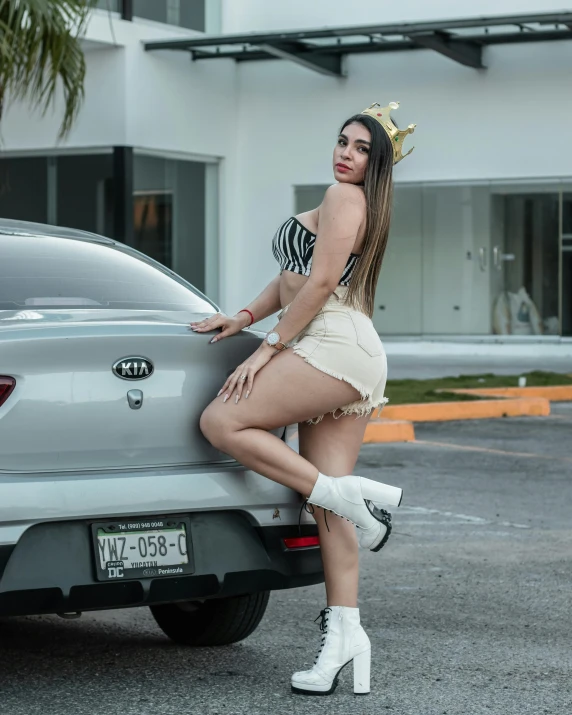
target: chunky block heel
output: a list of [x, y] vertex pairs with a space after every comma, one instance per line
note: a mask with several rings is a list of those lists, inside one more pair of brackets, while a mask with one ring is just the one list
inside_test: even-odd
[[371, 657], [371, 648], [353, 657], [354, 687], [354, 694], [359, 695], [365, 695], [370, 693], [370, 679]]
[[327, 696], [332, 694], [338, 685], [340, 674], [346, 666], [353, 662], [354, 676], [354, 693], [360, 695], [368, 694], [370, 690], [371, 645], [368, 637], [360, 623], [358, 608], [331, 606], [322, 610], [319, 617], [322, 634], [322, 645], [311, 669], [294, 673], [291, 681], [292, 693], [315, 696]]
[[[363, 536], [363, 530], [358, 530], [358, 540], [361, 546], [375, 552], [379, 551], [387, 542], [392, 530], [392, 518], [390, 513], [382, 509], [378, 509], [372, 502], [368, 502], [367, 506], [374, 518], [380, 523], [381, 527], [378, 538], [373, 540], [368, 540], [367, 535]], [[362, 537], [367, 543], [362, 544]]]
[[400, 488], [378, 482], [368, 479], [360, 477], [361, 492], [364, 499], [377, 503], [398, 507], [401, 503], [404, 491]]
[[389, 515], [382, 510], [371, 509], [379, 503], [398, 507], [402, 501], [403, 489], [353, 475], [334, 478], [319, 473], [313, 489], [308, 499], [308, 503], [321, 507], [351, 521], [359, 529], [359, 546], [376, 552], [384, 545], [391, 530], [388, 521]]

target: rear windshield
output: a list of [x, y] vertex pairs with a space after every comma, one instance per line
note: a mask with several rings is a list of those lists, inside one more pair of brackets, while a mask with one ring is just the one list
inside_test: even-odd
[[80, 240], [44, 236], [0, 235], [0, 310], [17, 310], [24, 307], [55, 308], [162, 310], [181, 310], [199, 312], [213, 312], [213, 306], [190, 287], [150, 264], [118, 248]]

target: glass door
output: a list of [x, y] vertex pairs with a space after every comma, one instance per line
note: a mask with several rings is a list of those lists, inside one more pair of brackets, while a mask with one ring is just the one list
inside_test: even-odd
[[[461, 185], [396, 185], [391, 231], [387, 250], [377, 288], [373, 321], [379, 333], [383, 335], [531, 335], [572, 335], [572, 188], [569, 184], [539, 183]], [[319, 205], [326, 187], [296, 187], [296, 211], [301, 212]]]
[[518, 192], [513, 188], [505, 194], [496, 190], [492, 197], [491, 262], [491, 295], [493, 315], [493, 333], [520, 335], [559, 335], [561, 331], [559, 289], [560, 253], [560, 239], [559, 195], [557, 191], [542, 191]]
[[422, 333], [423, 311], [423, 201], [422, 187], [395, 186], [395, 192], [390, 235], [375, 296], [373, 319], [374, 324], [380, 335], [418, 335]]
[[562, 336], [572, 336], [572, 193], [564, 193], [562, 196], [562, 220], [561, 261], [561, 312]]

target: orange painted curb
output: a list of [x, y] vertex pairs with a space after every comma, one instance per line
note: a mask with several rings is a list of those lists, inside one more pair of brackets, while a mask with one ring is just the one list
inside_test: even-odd
[[515, 416], [546, 416], [550, 414], [550, 403], [548, 399], [541, 397], [527, 397], [523, 398], [492, 400], [479, 400], [463, 402], [447, 402], [408, 404], [391, 406], [387, 405], [383, 409], [383, 416], [390, 420], [408, 420], [413, 422], [458, 420], [469, 419], [482, 419]]
[[402, 442], [415, 441], [414, 425], [408, 421], [384, 419], [372, 419], [368, 422], [363, 442], [366, 443], [377, 443]]
[[572, 385], [556, 386], [520, 387], [475, 388], [448, 389], [443, 391], [461, 394], [507, 397], [540, 397], [548, 399], [550, 401], [572, 401]]

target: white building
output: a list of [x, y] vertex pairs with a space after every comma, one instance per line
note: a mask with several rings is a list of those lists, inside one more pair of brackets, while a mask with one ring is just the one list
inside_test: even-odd
[[[572, 4], [563, 10], [561, 0], [404, 0], [394, 3], [366, 0], [353, 4], [332, 0], [101, 0], [102, 10], [95, 11], [84, 42], [88, 67], [85, 102], [72, 132], [63, 145], [55, 143], [62, 109], [42, 118], [23, 105], [11, 105], [2, 121], [3, 153], [0, 163], [0, 215], [79, 227], [104, 233], [132, 244], [165, 263], [210, 294], [227, 311], [235, 311], [251, 300], [278, 271], [270, 250], [274, 229], [288, 216], [318, 206], [325, 187], [332, 183], [331, 154], [342, 120], [374, 102], [400, 101], [395, 117], [401, 127], [416, 122], [416, 133], [406, 140], [416, 151], [395, 169], [396, 197], [393, 229], [379, 284], [374, 321], [382, 336], [476, 336], [500, 331], [502, 320], [493, 320], [495, 302], [504, 290], [526, 289], [538, 310], [545, 334], [572, 336], [572, 91]], [[203, 36], [235, 35], [232, 45], [220, 39], [189, 50], [188, 42]], [[144, 43], [187, 40], [187, 49], [157, 49]], [[318, 55], [306, 49], [318, 43], [332, 48]], [[240, 37], [246, 33], [262, 33], [253, 44]], [[330, 37], [315, 39], [315, 31], [331, 28]], [[298, 29], [306, 35], [280, 37]], [[360, 26], [361, 36], [347, 30]]]

